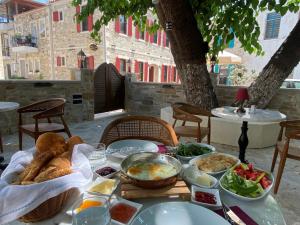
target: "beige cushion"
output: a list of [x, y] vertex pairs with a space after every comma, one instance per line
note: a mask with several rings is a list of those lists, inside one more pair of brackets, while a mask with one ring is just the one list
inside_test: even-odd
[[[63, 128], [65, 127], [61, 124], [53, 123], [39, 123], [38, 126], [38, 131], [41, 132], [57, 131], [65, 129]], [[30, 132], [35, 132], [35, 124], [25, 124], [27, 125], [22, 125], [21, 128], [27, 130], [32, 131]]]

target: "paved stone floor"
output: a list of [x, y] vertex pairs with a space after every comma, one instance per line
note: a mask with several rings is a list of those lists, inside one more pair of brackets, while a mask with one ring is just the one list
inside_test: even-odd
[[[299, 161], [287, 160], [285, 170], [283, 175], [279, 192], [275, 197], [282, 208], [284, 216], [288, 225], [300, 225], [300, 165]], [[105, 127], [115, 117], [105, 117], [107, 118], [102, 118], [92, 121], [69, 125], [72, 134], [81, 136], [85, 141], [87, 143], [95, 143], [99, 141], [103, 130]], [[258, 167], [266, 170], [270, 169], [274, 147], [269, 148], [259, 149], [248, 149], [247, 154], [247, 159], [252, 162]], [[5, 161], [8, 163], [11, 156], [18, 148], [18, 137], [16, 133], [11, 135], [7, 135], [3, 137], [4, 145], [4, 154], [0, 154], [5, 157]], [[229, 153], [237, 156], [237, 148], [230, 146], [216, 144], [212, 144], [217, 147], [217, 151]], [[34, 144], [34, 140], [25, 135], [24, 136], [24, 149], [31, 148]], [[11, 223], [11, 225], [20, 224], [17, 222]], [[277, 166], [274, 170], [277, 171]]]

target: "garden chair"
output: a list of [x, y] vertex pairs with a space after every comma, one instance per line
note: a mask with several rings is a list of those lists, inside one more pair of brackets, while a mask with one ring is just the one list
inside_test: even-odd
[[164, 121], [158, 118], [147, 116], [127, 116], [117, 119], [112, 122], [106, 127], [100, 140], [100, 143], [106, 144], [107, 146], [112, 143], [119, 140], [132, 139], [147, 140], [159, 142], [165, 145], [170, 146], [177, 146], [178, 142], [176, 135], [171, 125]]
[[279, 186], [287, 158], [290, 158], [296, 160], [300, 160], [300, 148], [298, 147], [294, 147], [290, 146], [291, 139], [292, 140], [300, 140], [300, 120], [296, 120], [292, 121], [284, 121], [280, 123], [281, 128], [275, 148], [275, 152], [274, 153], [272, 162], [271, 171], [273, 173], [274, 169], [278, 155], [279, 153], [280, 159], [280, 160], [274, 187], [274, 194], [277, 194], [279, 187]]
[[[197, 139], [197, 142], [202, 142], [203, 138], [207, 136], [207, 143], [210, 144], [211, 134], [211, 113], [199, 107], [185, 103], [176, 103], [172, 105], [173, 113], [173, 117], [174, 121], [173, 126], [174, 129], [178, 139], [181, 137], [192, 137]], [[200, 127], [202, 120], [199, 116], [204, 116], [208, 117], [207, 127]], [[187, 122], [194, 123], [196, 123], [196, 126], [186, 125]], [[178, 120], [182, 122], [181, 126], [176, 126], [176, 123]]]
[[[27, 134], [35, 139], [35, 142], [40, 135], [47, 132], [53, 132], [57, 133], [62, 132], [66, 132], [69, 137], [71, 137], [71, 134], [67, 125], [64, 119], [64, 108], [66, 100], [62, 98], [51, 98], [53, 99], [42, 100], [26, 106], [20, 108], [16, 111], [19, 113], [19, 145], [20, 151], [22, 148], [22, 135], [23, 133]], [[23, 119], [22, 115], [28, 113], [35, 113], [32, 117], [36, 123], [30, 124], [23, 124]], [[57, 123], [52, 121], [53, 118], [58, 118], [62, 123]], [[41, 122], [42, 119], [46, 119], [48, 122]]]

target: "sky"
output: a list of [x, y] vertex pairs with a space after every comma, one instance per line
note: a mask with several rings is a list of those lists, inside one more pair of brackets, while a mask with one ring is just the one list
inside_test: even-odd
[[47, 3], [48, 3], [48, 0], [35, 0], [36, 2]]

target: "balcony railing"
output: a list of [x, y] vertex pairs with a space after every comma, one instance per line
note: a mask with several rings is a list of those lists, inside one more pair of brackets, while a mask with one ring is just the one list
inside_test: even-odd
[[13, 37], [12, 45], [13, 47], [17, 47], [24, 46], [33, 47], [37, 48], [37, 38], [29, 35], [25, 36], [17, 36]]
[[16, 35], [12, 40], [12, 52], [19, 53], [34, 53], [38, 52], [37, 38], [30, 35], [24, 36]]
[[8, 23], [13, 21], [13, 17], [11, 16], [9, 16], [5, 14], [0, 14], [0, 23]]

